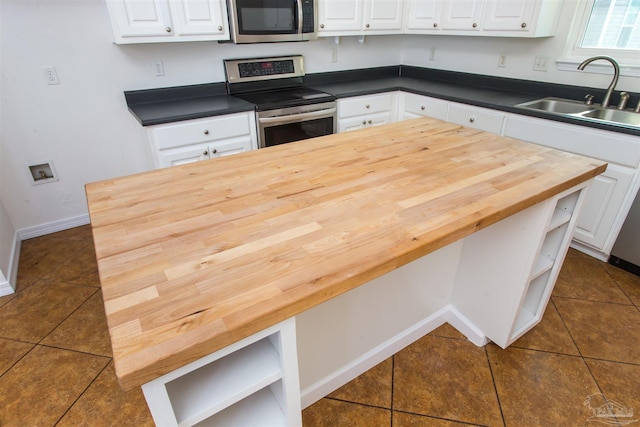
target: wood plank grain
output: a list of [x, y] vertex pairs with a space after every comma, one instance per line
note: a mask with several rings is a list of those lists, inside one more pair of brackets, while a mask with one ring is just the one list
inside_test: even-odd
[[222, 158], [88, 184], [86, 190], [117, 376], [123, 389], [135, 387], [336, 296], [602, 173], [607, 165], [603, 162], [427, 118], [423, 118], [358, 131], [312, 139]]

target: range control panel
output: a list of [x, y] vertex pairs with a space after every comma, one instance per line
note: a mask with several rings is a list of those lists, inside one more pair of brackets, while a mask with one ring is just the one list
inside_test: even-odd
[[279, 78], [297, 77], [304, 76], [303, 60], [302, 56], [289, 56], [287, 57], [259, 58], [238, 60], [225, 60], [224, 63], [228, 82], [235, 83], [274, 79]]

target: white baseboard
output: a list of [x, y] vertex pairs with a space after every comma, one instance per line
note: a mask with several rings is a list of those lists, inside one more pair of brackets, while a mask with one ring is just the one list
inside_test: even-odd
[[41, 236], [88, 224], [90, 223], [89, 214], [84, 214], [78, 216], [65, 219], [18, 230], [17, 234], [20, 240], [24, 240]]
[[0, 271], [0, 297], [2, 297], [14, 293], [15, 291], [11, 285], [8, 280], [6, 280]]
[[371, 350], [355, 360], [328, 376], [301, 390], [301, 405], [303, 409], [309, 406], [340, 387], [383, 361], [440, 326], [447, 322], [463, 334], [473, 343], [478, 346], [483, 346], [489, 342], [486, 336], [454, 307], [450, 304], [435, 313]]
[[607, 254], [580, 243], [574, 240], [571, 240], [570, 247], [599, 260], [604, 262], [608, 262], [609, 254]]

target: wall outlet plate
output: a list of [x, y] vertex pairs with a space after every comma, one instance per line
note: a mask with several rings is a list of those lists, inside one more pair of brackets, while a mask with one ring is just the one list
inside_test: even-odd
[[28, 166], [29, 173], [32, 180], [31, 185], [37, 185], [45, 183], [58, 181], [58, 176], [55, 169], [54, 165], [52, 161], [41, 161]]
[[535, 59], [533, 69], [535, 71], [541, 71], [545, 72], [549, 70], [548, 69], [549, 58], [544, 56], [536, 56]]

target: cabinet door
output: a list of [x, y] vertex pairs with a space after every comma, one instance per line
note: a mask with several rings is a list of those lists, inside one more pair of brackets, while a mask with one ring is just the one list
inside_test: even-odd
[[363, 12], [364, 0], [320, 0], [318, 4], [318, 33], [337, 31], [360, 31], [363, 26]]
[[252, 150], [251, 139], [248, 137], [230, 141], [218, 142], [209, 146], [209, 154], [211, 158], [221, 157], [240, 153]]
[[370, 0], [367, 2], [366, 13], [364, 19], [364, 26], [365, 30], [401, 30], [402, 24], [403, 0]]
[[535, 0], [486, 0], [485, 11], [483, 17], [483, 30], [514, 31], [528, 31], [532, 26], [532, 21], [535, 3]]
[[209, 158], [209, 147], [206, 145], [197, 145], [195, 146], [189, 146], [173, 149], [161, 150], [157, 153], [156, 162], [156, 166], [160, 168], [175, 166], [201, 161]]
[[442, 0], [405, 0], [405, 13], [404, 32], [409, 33], [414, 33], [431, 32], [439, 29], [441, 12]]
[[[612, 232], [625, 197], [629, 189], [634, 176], [634, 171], [614, 164], [609, 164], [607, 170], [602, 174], [596, 177], [584, 203], [583, 208], [578, 218], [578, 222], [574, 235], [575, 240], [600, 250], [604, 250], [607, 239]], [[624, 217], [618, 221], [623, 221]]]
[[443, 0], [442, 28], [445, 30], [455, 30], [476, 31], [480, 30], [484, 0]]
[[116, 40], [120, 38], [152, 36], [153, 37], [162, 37], [173, 36], [173, 31], [168, 3], [166, 0], [106, 0], [107, 11], [108, 11]]
[[216, 35], [222, 38], [228, 38], [228, 33], [227, 16], [225, 3], [219, 0], [184, 0], [180, 1], [171, 1], [171, 7], [172, 13], [175, 19], [176, 34], [180, 35]]

